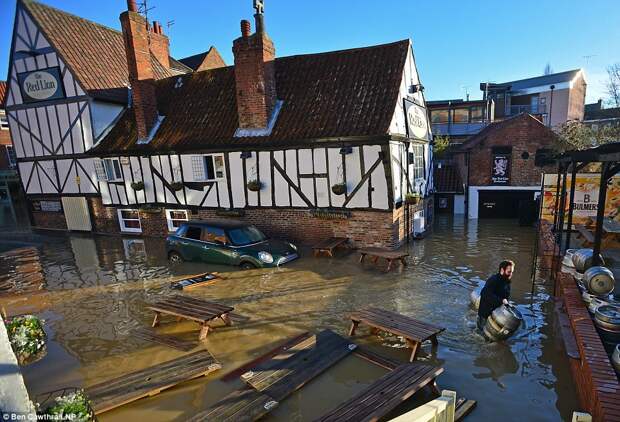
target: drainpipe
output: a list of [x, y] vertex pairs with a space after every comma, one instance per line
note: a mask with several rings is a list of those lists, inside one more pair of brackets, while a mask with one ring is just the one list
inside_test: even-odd
[[548, 123], [548, 127], [551, 127], [552, 108], [553, 104], [553, 94], [555, 87], [555, 85], [551, 85], [550, 88], [551, 93], [550, 100], [549, 116]]

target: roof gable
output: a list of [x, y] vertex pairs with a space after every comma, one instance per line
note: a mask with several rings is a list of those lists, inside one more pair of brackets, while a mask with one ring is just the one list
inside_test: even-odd
[[226, 64], [216, 48], [213, 46], [211, 46], [208, 51], [184, 58], [180, 59], [179, 61], [188, 67], [195, 71], [200, 71], [222, 67], [226, 67]]
[[179, 78], [169, 78], [158, 82], [158, 106], [165, 118], [152, 141], [146, 145], [138, 145], [132, 111], [128, 110], [114, 129], [92, 151], [102, 153], [213, 149], [232, 148], [252, 145], [259, 146], [290, 145], [305, 140], [348, 137], [387, 136], [397, 102], [404, 66], [409, 49], [409, 40], [389, 44], [341, 51], [276, 58], [275, 63], [277, 95], [283, 104], [270, 136], [252, 137], [235, 137], [234, 133], [238, 127], [235, 88], [234, 66], [192, 73]]
[[[123, 37], [121, 32], [43, 4], [29, 0], [22, 0], [23, 7], [29, 14], [39, 27], [45, 37], [61, 56], [84, 88], [92, 97], [125, 103], [127, 99], [127, 87], [129, 83], [128, 70]], [[151, 54], [151, 59], [156, 79], [161, 79], [176, 74], [166, 68]]]

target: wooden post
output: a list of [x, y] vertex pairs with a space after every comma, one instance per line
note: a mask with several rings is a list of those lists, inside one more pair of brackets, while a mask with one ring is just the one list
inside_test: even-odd
[[355, 331], [359, 323], [359, 321], [352, 320], [352, 324], [349, 331], [349, 336], [353, 336], [355, 333]]
[[199, 336], [199, 341], [201, 341], [207, 338], [210, 328], [208, 324], [206, 323], [205, 322], [202, 326]]
[[155, 316], [153, 322], [152, 321], [152, 326], [153, 328], [157, 326], [159, 324], [159, 320], [160, 314], [159, 312], [155, 312]]

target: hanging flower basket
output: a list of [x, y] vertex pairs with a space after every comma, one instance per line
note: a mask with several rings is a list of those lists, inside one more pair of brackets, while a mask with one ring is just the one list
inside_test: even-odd
[[131, 188], [136, 191], [139, 191], [144, 190], [145, 186], [143, 181], [138, 181], [136, 182], [132, 182], [131, 184]]
[[44, 420], [67, 420], [84, 422], [97, 421], [90, 401], [82, 389], [72, 388], [66, 388], [62, 390], [57, 390], [53, 392], [44, 394], [48, 397], [42, 403], [38, 403], [38, 415], [43, 416]]
[[262, 188], [262, 182], [258, 181], [260, 180], [255, 179], [255, 180], [248, 181], [247, 186], [248, 190], [255, 192], [257, 192], [261, 190]]
[[405, 203], [411, 205], [416, 205], [420, 202], [421, 196], [418, 194], [412, 194], [410, 193], [405, 195]]
[[183, 189], [184, 187], [184, 186], [183, 182], [177, 181], [170, 183], [170, 188], [174, 191], [179, 191]]
[[37, 317], [33, 315], [26, 315], [15, 317], [5, 322], [10, 343], [20, 365], [26, 365], [39, 360], [46, 354], [46, 335], [43, 326], [43, 322]]
[[344, 183], [339, 183], [332, 185], [331, 189], [334, 194], [337, 195], [342, 195], [346, 193], [347, 189], [346, 184]]

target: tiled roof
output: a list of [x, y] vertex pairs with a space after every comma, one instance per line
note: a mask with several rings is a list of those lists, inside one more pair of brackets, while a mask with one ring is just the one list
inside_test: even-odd
[[0, 108], [3, 108], [5, 103], [5, 98], [7, 91], [7, 85], [6, 81], [0, 81]]
[[[128, 69], [122, 33], [104, 26], [46, 5], [29, 0], [23, 0], [24, 7], [38, 24], [46, 38], [56, 49], [74, 73], [83, 88], [94, 97], [112, 101], [127, 102]], [[152, 54], [151, 58], [156, 79], [168, 77], [175, 74], [158, 62]]]
[[440, 169], [439, 167], [434, 168], [433, 180], [434, 186], [437, 193], [462, 193], [464, 192], [462, 180], [456, 167], [448, 164], [443, 164]]
[[225, 67], [226, 65], [223, 59], [215, 47], [211, 46], [208, 51], [184, 58], [180, 59], [179, 61], [195, 71], [204, 70], [222, 67]]
[[584, 118], [585, 121], [594, 120], [605, 119], [609, 119], [620, 118], [620, 106], [615, 108], [611, 108], [601, 109], [590, 111], [586, 111]]
[[[158, 81], [158, 107], [160, 114], [166, 116], [152, 141], [145, 145], [138, 145], [131, 108], [127, 110], [118, 123], [92, 151], [101, 154], [121, 152], [137, 152], [170, 150], [179, 151], [231, 148], [241, 146], [292, 145], [306, 140], [358, 136], [387, 136], [390, 123], [395, 111], [406, 58], [410, 47], [408, 39], [394, 43], [355, 49], [279, 58], [275, 60], [277, 98], [284, 102], [271, 135], [259, 137], [234, 137], [238, 125], [235, 90], [234, 67], [219, 68]], [[177, 88], [179, 77], [184, 82]]]
[[190, 73], [194, 70], [193, 69], [187, 66], [180, 61], [173, 58], [173, 57], [169, 56], [170, 67], [170, 71], [175, 73], [176, 74], [181, 74]]

